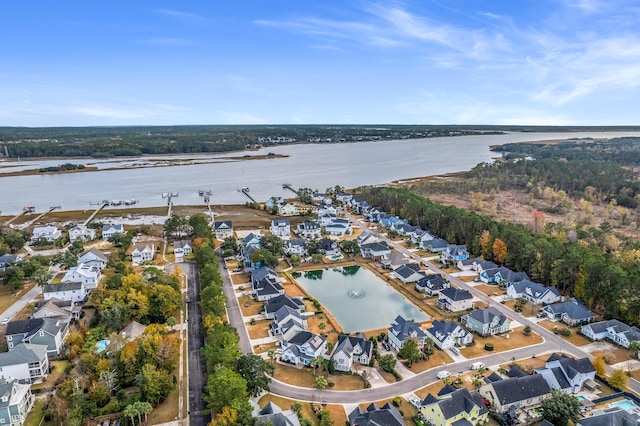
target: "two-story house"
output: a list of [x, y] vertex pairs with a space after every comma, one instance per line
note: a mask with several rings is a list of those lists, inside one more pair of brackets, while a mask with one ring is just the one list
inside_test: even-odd
[[456, 312], [462, 311], [473, 308], [473, 297], [469, 291], [453, 287], [443, 289], [439, 292], [438, 297], [437, 306], [447, 311]]
[[462, 245], [449, 244], [441, 253], [441, 263], [446, 264], [457, 264], [459, 261], [467, 259], [469, 255], [468, 254], [466, 246]]
[[474, 311], [461, 317], [461, 322], [465, 325], [472, 331], [484, 337], [484, 336], [500, 334], [507, 332], [509, 329], [511, 321], [507, 316], [503, 314], [493, 307], [487, 307], [489, 308]]
[[304, 222], [298, 225], [297, 230], [298, 235], [308, 239], [312, 239], [321, 238], [321, 227], [319, 223], [313, 221], [309, 222]]
[[179, 241], [175, 241], [173, 244], [174, 251], [173, 252], [176, 259], [181, 259], [193, 253], [193, 246], [191, 240], [181, 240]]
[[57, 227], [53, 226], [46, 226], [42, 227], [35, 227], [32, 234], [30, 241], [33, 243], [37, 242], [41, 240], [45, 240], [49, 242], [52, 242], [62, 237], [62, 233]]
[[390, 426], [407, 426], [403, 418], [398, 409], [389, 403], [384, 404], [382, 407], [378, 407], [375, 403], [371, 403], [364, 411], [360, 407], [356, 407], [348, 416], [349, 426], [375, 426], [379, 425]]
[[504, 413], [513, 409], [532, 408], [541, 405], [542, 401], [551, 395], [551, 389], [543, 376], [536, 374], [521, 377], [511, 378], [490, 383], [483, 385], [479, 390], [480, 394], [491, 403], [493, 409], [499, 413]]
[[370, 258], [377, 261], [380, 261], [387, 258], [390, 254], [392, 252], [385, 241], [380, 241], [378, 242], [373, 242], [369, 243], [361, 244], [360, 248], [361, 252], [361, 256], [365, 258]]
[[349, 221], [345, 219], [336, 218], [331, 220], [328, 224], [324, 225], [325, 233], [329, 235], [336, 235], [340, 236], [345, 235], [349, 235], [353, 232]]
[[489, 411], [479, 393], [475, 391], [471, 392], [465, 388], [461, 388], [449, 393], [445, 394], [439, 399], [430, 394], [422, 401], [419, 411], [430, 424], [436, 426], [469, 425], [475, 425], [487, 423]]
[[153, 243], [148, 243], [144, 242], [134, 244], [132, 250], [131, 255], [132, 263], [135, 265], [139, 265], [146, 261], [152, 261], [155, 256], [155, 247]]
[[403, 346], [406, 340], [415, 340], [419, 349], [423, 349], [427, 335], [422, 329], [420, 324], [412, 321], [407, 321], [399, 314], [395, 319], [393, 324], [388, 328], [388, 339], [389, 343], [393, 349], [400, 350]]
[[298, 239], [286, 240], [285, 242], [283, 250], [285, 254], [289, 256], [296, 255], [301, 257], [305, 256], [308, 252], [307, 251], [307, 245], [306, 240], [300, 238], [296, 238]]
[[434, 342], [435, 346], [442, 350], [448, 349], [457, 346], [469, 345], [473, 340], [473, 335], [467, 330], [462, 327], [457, 323], [452, 321], [444, 321], [434, 320], [431, 327], [426, 329], [425, 332]]
[[74, 242], [77, 240], [86, 241], [90, 241], [96, 238], [96, 230], [92, 228], [89, 228], [83, 225], [76, 225], [69, 230], [69, 241]]
[[295, 364], [310, 365], [312, 360], [319, 355], [323, 355], [326, 350], [326, 338], [308, 331], [300, 331], [287, 341], [282, 340], [282, 360], [288, 362]]
[[100, 270], [104, 269], [107, 265], [108, 261], [108, 256], [103, 252], [95, 248], [91, 248], [80, 255], [78, 259], [78, 264], [82, 264], [87, 265], [90, 267], [94, 267]]
[[70, 301], [76, 303], [83, 303], [87, 298], [87, 291], [83, 282], [77, 281], [71, 281], [57, 284], [48, 284], [44, 285], [42, 290], [45, 300], [57, 299], [65, 301]]
[[7, 380], [5, 381], [0, 381], [0, 424], [4, 424], [13, 426], [24, 425], [27, 416], [36, 401], [30, 389], [30, 385], [20, 383], [16, 380]]
[[425, 276], [416, 282], [415, 287], [417, 291], [426, 295], [427, 296], [433, 296], [439, 294], [443, 290], [450, 287], [450, 282], [443, 278], [441, 274], [430, 274]]
[[600, 340], [607, 338], [617, 344], [627, 348], [631, 342], [636, 341], [640, 342], [640, 328], [634, 326], [632, 327], [616, 319], [603, 321], [584, 325], [581, 328], [581, 332], [586, 336], [593, 340]]
[[336, 362], [335, 367], [337, 371], [350, 371], [354, 362], [357, 362], [363, 365], [368, 365], [372, 358], [373, 346], [372, 342], [367, 339], [361, 332], [357, 336], [340, 335], [332, 353], [331, 356]]
[[305, 310], [305, 305], [303, 299], [299, 296], [294, 297], [286, 294], [283, 294], [269, 299], [265, 305], [263, 311], [266, 319], [273, 319], [275, 314], [280, 308], [284, 306], [288, 306], [293, 309], [300, 313]]
[[410, 283], [417, 282], [426, 277], [425, 273], [420, 270], [420, 265], [415, 263], [409, 263], [400, 266], [393, 271], [390, 275], [396, 278], [405, 284]]
[[50, 356], [58, 356], [63, 348], [64, 340], [67, 336], [69, 323], [66, 321], [53, 318], [38, 318], [25, 320], [13, 321], [8, 323], [5, 337], [10, 351], [20, 343], [29, 343], [47, 346], [47, 354]]
[[122, 224], [112, 224], [108, 225], [104, 225], [102, 229], [102, 238], [105, 240], [109, 240], [112, 236], [117, 234], [124, 235], [125, 233], [124, 228]]
[[283, 342], [288, 341], [294, 337], [298, 333], [302, 331], [308, 331], [308, 327], [306, 319], [299, 311], [287, 306], [282, 306], [274, 315], [274, 320], [270, 326], [270, 333], [274, 336], [280, 336]]
[[217, 240], [223, 241], [228, 238], [234, 238], [234, 233], [232, 221], [215, 221], [214, 224], [214, 229], [215, 235]]
[[295, 204], [284, 202], [282, 202], [278, 204], [278, 214], [281, 216], [295, 216], [299, 215], [299, 210]]
[[73, 283], [80, 282], [84, 285], [85, 289], [89, 290], [97, 288], [98, 284], [102, 277], [102, 273], [97, 267], [93, 267], [86, 264], [78, 264], [78, 266], [69, 268], [69, 269], [63, 277], [61, 281], [62, 284], [67, 283]]
[[324, 256], [328, 258], [336, 258], [342, 255], [337, 241], [328, 238], [324, 238], [320, 240], [319, 249]]
[[270, 229], [271, 234], [279, 237], [283, 239], [287, 239], [290, 238], [291, 232], [290, 219], [274, 219], [271, 224]]
[[595, 369], [589, 358], [574, 359], [562, 354], [553, 353], [547, 360], [544, 368], [539, 368], [535, 370], [536, 373], [543, 376], [551, 389], [559, 389], [566, 393], [578, 393], [589, 380], [592, 387], [598, 387], [595, 383]]
[[35, 344], [20, 343], [11, 350], [7, 352], [0, 353], [0, 380], [5, 381], [15, 379], [22, 383], [30, 384], [45, 379], [49, 372], [49, 362], [47, 352], [47, 346]]
[[562, 298], [559, 292], [554, 286], [544, 286], [526, 279], [519, 282], [511, 283], [507, 283], [507, 292], [506, 297], [512, 299], [523, 298], [536, 304], [548, 304], [557, 302]]

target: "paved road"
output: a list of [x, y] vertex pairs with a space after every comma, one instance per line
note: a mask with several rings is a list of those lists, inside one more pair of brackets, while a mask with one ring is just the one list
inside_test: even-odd
[[29, 303], [41, 292], [41, 287], [35, 284], [33, 288], [32, 288], [21, 297], [18, 299], [1, 314], [1, 319], [7, 318], [11, 319], [25, 307]]
[[226, 304], [227, 316], [230, 324], [237, 329], [239, 337], [239, 345], [240, 349], [243, 354], [249, 354], [253, 353], [253, 349], [250, 340], [243, 318], [238, 299], [229, 274], [225, 268], [226, 266], [225, 262], [218, 249], [219, 267], [223, 280], [223, 292], [227, 300]]

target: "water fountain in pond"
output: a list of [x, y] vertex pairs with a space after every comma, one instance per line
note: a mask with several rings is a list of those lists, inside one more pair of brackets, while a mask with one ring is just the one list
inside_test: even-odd
[[365, 297], [366, 293], [362, 290], [353, 289], [355, 290], [349, 290], [348, 296], [353, 299], [360, 299]]

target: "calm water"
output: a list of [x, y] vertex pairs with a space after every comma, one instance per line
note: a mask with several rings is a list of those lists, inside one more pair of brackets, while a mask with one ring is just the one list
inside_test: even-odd
[[397, 316], [402, 315], [406, 320], [413, 319], [419, 322], [427, 320], [431, 318], [415, 306], [391, 287], [366, 268], [355, 266], [349, 267], [305, 272], [295, 278], [299, 284], [311, 295], [315, 298], [329, 311], [346, 333], [357, 332], [389, 327]]
[[[292, 197], [293, 193], [282, 188], [282, 183], [291, 183], [295, 188], [308, 187], [322, 191], [337, 184], [351, 189], [360, 185], [389, 183], [394, 180], [467, 170], [479, 163], [490, 161], [496, 154], [488, 149], [492, 145], [531, 140], [563, 139], [570, 137], [611, 137], [640, 134], [631, 132], [623, 133], [517, 133], [501, 135], [473, 136], [322, 145], [310, 144], [270, 147], [250, 154], [264, 154], [272, 152], [290, 157], [248, 161], [228, 161], [223, 163], [117, 170], [108, 170], [118, 167], [129, 167], [136, 162], [145, 162], [148, 158], [131, 160], [74, 160], [70, 162], [95, 165], [103, 171], [60, 175], [41, 175], [0, 178], [0, 213], [7, 214], [18, 214], [24, 205], [34, 205], [39, 212], [55, 205], [61, 205], [63, 210], [88, 209], [91, 203], [106, 199], [137, 199], [142, 207], [163, 205], [167, 202], [160, 197], [163, 192], [178, 192], [179, 196], [173, 204], [191, 205], [201, 203], [197, 188], [213, 190], [212, 204], [243, 204], [248, 199], [238, 190], [243, 187], [250, 187], [250, 193], [259, 203], [273, 196]], [[60, 164], [62, 160], [53, 161], [0, 162], [1, 171], [31, 169]], [[167, 157], [147, 157], [167, 159], [196, 158], [201, 161], [208, 159], [242, 155], [237, 153], [213, 155], [179, 155]]]

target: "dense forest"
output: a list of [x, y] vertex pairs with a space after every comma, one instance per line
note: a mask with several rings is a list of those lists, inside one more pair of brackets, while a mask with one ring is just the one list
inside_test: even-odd
[[[524, 226], [494, 220], [456, 207], [437, 204], [404, 188], [368, 187], [362, 189], [362, 197], [374, 206], [407, 219], [413, 224], [419, 225], [452, 243], [466, 244], [471, 253], [496, 261], [516, 271], [525, 271], [531, 279], [546, 284], [555, 285], [563, 294], [579, 297], [590, 307], [610, 318], [617, 318], [632, 324], [639, 324], [640, 314], [640, 251], [632, 245], [616, 251], [606, 250], [595, 240], [581, 239], [583, 231], [579, 229], [575, 239], [559, 238], [548, 232], [535, 233]], [[604, 228], [588, 230], [601, 236], [611, 230]], [[494, 247], [500, 247], [500, 252], [494, 251]]]

